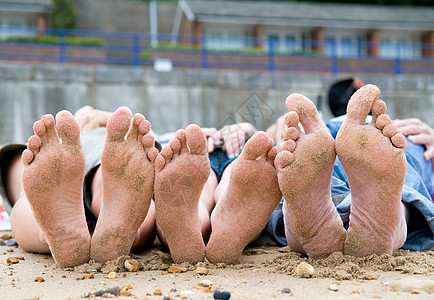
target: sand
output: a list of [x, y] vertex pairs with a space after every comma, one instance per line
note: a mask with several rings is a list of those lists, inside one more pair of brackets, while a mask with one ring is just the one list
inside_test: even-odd
[[[92, 263], [69, 269], [62, 269], [56, 266], [51, 256], [26, 252], [18, 247], [0, 246], [0, 287], [2, 299], [81, 299], [103, 288], [120, 287], [128, 296], [119, 296], [118, 299], [164, 299], [202, 299], [213, 299], [213, 291], [218, 290], [230, 291], [232, 299], [388, 299], [413, 299], [434, 299], [434, 251], [414, 252], [399, 250], [392, 255], [372, 256], [364, 258], [355, 258], [336, 253], [324, 260], [310, 260], [290, 251], [287, 247], [276, 247], [268, 238], [263, 236], [258, 243], [245, 249], [239, 264], [227, 266], [223, 264], [215, 265], [204, 261], [196, 265], [176, 264], [170, 270], [182, 273], [169, 273], [167, 268], [173, 265], [167, 250], [157, 245], [148, 250], [131, 257], [143, 265], [142, 270], [135, 272], [127, 272], [123, 266], [126, 257], [108, 263], [104, 265]], [[297, 268], [302, 261], [314, 267], [314, 273], [307, 278], [296, 275]], [[7, 265], [7, 258], [17, 257], [18, 263]], [[198, 275], [195, 270], [199, 267], [205, 268], [201, 272], [209, 271], [207, 275]], [[290, 293], [281, 293], [284, 288], [290, 289]], [[43, 282], [34, 281], [38, 277], [43, 277]], [[115, 274], [110, 272], [116, 272], [116, 278], [108, 279]], [[10, 233], [3, 231], [0, 235]]]

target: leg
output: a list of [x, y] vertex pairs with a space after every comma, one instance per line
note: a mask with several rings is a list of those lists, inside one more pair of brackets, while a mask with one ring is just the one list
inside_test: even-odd
[[212, 233], [206, 251], [207, 258], [212, 262], [235, 263], [240, 257], [245, 246], [258, 236], [265, 226], [272, 212], [281, 199], [281, 193], [278, 186], [276, 170], [273, 165], [277, 150], [273, 147], [273, 141], [263, 132], [258, 132], [247, 142], [241, 154], [233, 163], [227, 188], [215, 207], [211, 217]]
[[[399, 134], [397, 128], [391, 124], [390, 118], [384, 114], [386, 110], [385, 103], [377, 99], [381, 91], [376, 86], [366, 85], [357, 91], [350, 99], [347, 110], [347, 118], [340, 129], [336, 138], [336, 150], [348, 178], [352, 198], [350, 220], [347, 238], [345, 242], [344, 252], [351, 255], [360, 256], [386, 253], [390, 254], [404, 244], [406, 237], [406, 224], [401, 203], [401, 196], [406, 170], [406, 161], [404, 152], [406, 143], [403, 135]], [[364, 125], [366, 116], [372, 109], [373, 121], [368, 125]]]
[[[278, 174], [279, 185], [285, 199], [283, 210], [286, 237], [289, 245], [293, 251], [304, 253], [313, 258], [325, 257], [336, 251], [342, 251], [346, 233], [341, 220], [332, 203], [330, 189], [331, 185], [333, 165], [335, 160], [334, 140], [327, 128], [320, 118], [314, 104], [304, 96], [297, 94], [291, 94], [285, 102], [290, 111], [285, 118], [286, 128], [284, 132], [284, 142], [279, 145], [279, 152], [275, 161]], [[299, 121], [304, 128], [304, 132], [298, 128]]]
[[121, 106], [113, 115], [108, 122], [106, 139], [101, 159], [101, 170], [103, 191], [102, 204], [94, 233], [92, 237], [91, 258], [100, 262], [105, 262], [116, 258], [122, 255], [128, 255], [130, 251], [139, 228], [144, 221], [149, 209], [153, 192], [154, 174], [154, 162], [158, 151], [154, 147], [154, 138], [149, 134], [150, 124], [141, 114], [136, 114], [131, 122], [131, 110]]
[[[21, 197], [16, 204], [11, 218], [14, 231], [17, 235], [17, 241], [23, 244], [26, 250], [46, 252], [47, 248], [44, 244], [48, 244], [50, 250], [57, 264], [62, 267], [78, 265], [89, 261], [90, 237], [85, 218], [82, 194], [82, 187], [84, 175], [85, 162], [81, 146], [79, 128], [70, 112], [62, 111], [56, 115], [56, 126], [54, 119], [51, 115], [43, 116], [41, 120], [35, 123], [34, 127], [35, 135], [29, 139], [28, 148], [23, 153], [22, 158], [24, 166], [23, 183], [25, 193]], [[24, 229], [39, 237], [41, 243], [28, 244], [23, 237], [23, 226], [30, 226]], [[37, 231], [35, 224], [39, 225], [40, 233], [36, 235]], [[33, 213], [34, 219], [30, 217], [29, 207]], [[58, 141], [60, 136], [62, 142]]]
[[157, 223], [161, 228], [170, 250], [171, 256], [175, 262], [187, 261], [193, 263], [203, 260], [205, 253], [205, 246], [202, 236], [199, 212], [199, 200], [205, 184], [209, 177], [210, 169], [209, 159], [207, 155], [206, 140], [204, 135], [197, 125], [189, 125], [186, 130], [180, 130], [176, 133], [176, 137], [161, 151], [156, 160], [155, 198]]

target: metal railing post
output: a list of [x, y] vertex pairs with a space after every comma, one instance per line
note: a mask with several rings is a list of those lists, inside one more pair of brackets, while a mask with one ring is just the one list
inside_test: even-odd
[[59, 30], [58, 34], [59, 40], [58, 44], [59, 50], [58, 61], [59, 59], [59, 64], [64, 65], [66, 61], [66, 50], [65, 35], [65, 31], [63, 30]]
[[395, 75], [401, 75], [402, 73], [401, 65], [400, 52], [400, 45], [398, 41], [395, 46], [396, 55], [395, 60]]
[[139, 34], [135, 33], [133, 37], [133, 63], [134, 67], [140, 67], [140, 39]]
[[273, 39], [268, 39], [268, 68], [269, 72], [273, 73], [275, 72], [275, 68], [274, 51], [274, 46]]
[[203, 70], [207, 70], [208, 68], [208, 57], [207, 48], [206, 37], [204, 36], [202, 36], [201, 43], [201, 65]]

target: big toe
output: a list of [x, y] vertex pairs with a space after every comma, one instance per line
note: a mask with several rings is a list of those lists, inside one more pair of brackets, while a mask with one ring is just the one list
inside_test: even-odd
[[314, 104], [312, 101], [303, 95], [295, 93], [288, 96], [286, 100], [286, 105], [289, 110], [297, 113], [301, 124], [302, 124], [304, 129], [306, 133], [309, 133], [325, 126], [322, 121]]
[[56, 128], [59, 135], [61, 139], [63, 144], [72, 145], [80, 145], [80, 129], [78, 124], [76, 120], [73, 116], [69, 111], [64, 110], [57, 113], [56, 118]]
[[273, 146], [273, 141], [268, 136], [265, 132], [260, 131], [255, 133], [254, 136], [249, 139], [240, 155], [240, 158], [252, 160], [254, 160], [263, 155], [267, 153]]
[[347, 110], [347, 122], [355, 123], [361, 125], [365, 124], [366, 117], [372, 109], [375, 102], [378, 98], [380, 94], [380, 91], [378, 87], [374, 85], [369, 84], [362, 87], [354, 93], [348, 103]]
[[200, 127], [194, 124], [190, 124], [186, 129], [186, 141], [191, 153], [193, 154], [200, 155], [207, 155], [206, 138]]
[[109, 120], [107, 124], [107, 139], [110, 141], [120, 141], [124, 140], [127, 133], [130, 127], [132, 115], [132, 113], [130, 109], [126, 107], [119, 107], [113, 114]]

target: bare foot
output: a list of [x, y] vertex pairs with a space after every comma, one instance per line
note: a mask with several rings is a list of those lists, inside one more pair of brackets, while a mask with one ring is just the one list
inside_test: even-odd
[[[80, 133], [78, 124], [70, 113], [66, 111], [60, 111], [56, 117], [56, 126], [53, 116], [46, 115], [39, 121], [34, 124], [35, 135], [28, 140], [28, 148], [23, 153], [22, 159], [24, 164], [23, 183], [24, 189], [36, 220], [42, 231], [42, 235], [46, 240], [55, 261], [61, 267], [66, 267], [79, 265], [88, 261], [90, 252], [90, 237], [86, 222], [83, 203], [82, 190], [85, 168], [85, 160], [80, 140]], [[58, 141], [60, 136], [62, 142]]]
[[101, 167], [103, 183], [103, 202], [94, 233], [92, 237], [91, 258], [97, 261], [102, 262], [115, 259], [120, 256], [129, 254], [137, 232], [147, 214], [153, 193], [154, 173], [154, 162], [158, 152], [154, 145], [154, 139], [149, 133], [151, 124], [140, 114], [136, 114], [131, 122], [132, 113], [127, 107], [120, 107], [112, 116], [108, 122], [106, 139], [101, 159]]
[[[406, 238], [406, 225], [401, 202], [401, 196], [406, 170], [406, 161], [404, 152], [406, 144], [404, 136], [398, 133], [398, 129], [392, 125], [389, 117], [385, 114], [386, 106], [383, 101], [377, 99], [381, 91], [375, 85], [366, 85], [357, 91], [350, 99], [347, 110], [347, 117], [336, 137], [336, 151], [348, 178], [352, 199], [350, 221], [347, 238], [345, 242], [344, 252], [349, 255], [362, 256], [373, 254], [391, 253], [398, 248], [402, 246]], [[373, 120], [369, 125], [365, 125], [365, 118], [372, 108]]]
[[169, 247], [172, 258], [175, 262], [185, 262], [195, 263], [202, 261], [205, 255], [205, 247], [201, 231], [198, 203], [203, 187], [209, 176], [210, 166], [207, 152], [205, 135], [197, 125], [189, 125], [186, 130], [179, 130], [176, 135], [157, 157], [155, 168], [156, 173], [155, 188], [156, 220], [162, 230]]
[[230, 175], [228, 187], [224, 194], [215, 207], [211, 217], [212, 233], [206, 249], [207, 259], [212, 262], [234, 263], [238, 261], [246, 245], [254, 240], [262, 231], [282, 196], [278, 184], [276, 171], [273, 164], [277, 152], [273, 145], [273, 141], [263, 132], [257, 132], [246, 144], [240, 156], [234, 161]]
[[[320, 118], [314, 104], [307, 98], [299, 94], [291, 94], [286, 100], [286, 105], [290, 111], [285, 117], [286, 128], [284, 132], [284, 142], [279, 145], [275, 163], [278, 175], [279, 185], [285, 199], [283, 210], [286, 236], [289, 245], [293, 251], [304, 253], [313, 258], [325, 257], [336, 251], [342, 251], [346, 233], [341, 220], [331, 200], [331, 185], [332, 173], [335, 157], [334, 140], [327, 128]], [[304, 128], [304, 132], [298, 127], [299, 121]]]

